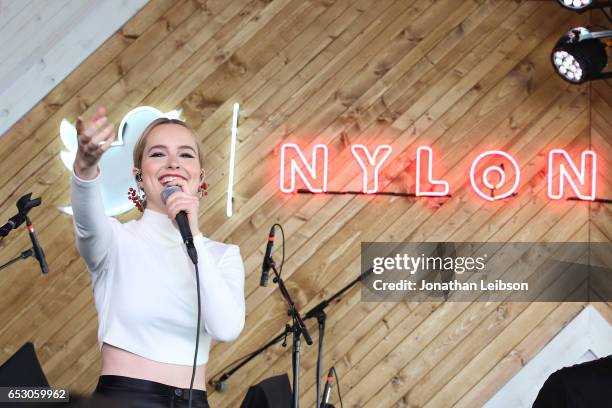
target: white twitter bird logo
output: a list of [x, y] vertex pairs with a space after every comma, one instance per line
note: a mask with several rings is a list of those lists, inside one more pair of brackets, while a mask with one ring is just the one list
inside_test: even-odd
[[[100, 168], [100, 182], [106, 215], [115, 216], [126, 212], [135, 207], [128, 198], [127, 194], [129, 187], [135, 184], [132, 173], [133, 165], [132, 155], [134, 146], [141, 134], [149, 123], [160, 117], [179, 118], [182, 111], [176, 110], [164, 113], [153, 107], [141, 106], [130, 111], [123, 117], [117, 130], [116, 140], [102, 157], [99, 164]], [[64, 118], [60, 125], [60, 137], [67, 150], [60, 153], [61, 160], [68, 170], [72, 170], [78, 146], [76, 127]], [[72, 207], [60, 207], [60, 211], [72, 215]]]

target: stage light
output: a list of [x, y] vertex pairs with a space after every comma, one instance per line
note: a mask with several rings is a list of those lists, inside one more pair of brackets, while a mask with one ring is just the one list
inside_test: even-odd
[[612, 31], [591, 32], [588, 28], [578, 27], [569, 31], [558, 41], [553, 50], [551, 56], [551, 61], [556, 72], [564, 79], [572, 83], [577, 84], [592, 80], [608, 78], [612, 77], [612, 72], [601, 73], [607, 65], [608, 59], [605, 46], [599, 39], [601, 38], [612, 37]]
[[580, 10], [588, 8], [592, 3], [592, 1], [590, 0], [559, 0], [562, 6], [574, 10]]
[[603, 8], [612, 6], [612, 1], [583, 0], [557, 0], [562, 6], [571, 10], [581, 12], [585, 11], [589, 9], [598, 8]]

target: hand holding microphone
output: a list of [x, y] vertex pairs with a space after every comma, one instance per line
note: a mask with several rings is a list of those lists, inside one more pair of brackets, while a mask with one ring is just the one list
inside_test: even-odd
[[[162, 200], [167, 209], [169, 217], [175, 219], [179, 228], [180, 233], [187, 248], [188, 255], [194, 264], [198, 264], [197, 253], [193, 240], [193, 234], [192, 232], [195, 228], [196, 235], [200, 233], [197, 227], [197, 221], [198, 207], [199, 202], [197, 198], [184, 193], [179, 185], [172, 185], [165, 187], [162, 191]], [[195, 223], [195, 227], [191, 226]]]
[[166, 211], [170, 219], [176, 219], [181, 212], [186, 216], [187, 224], [193, 236], [200, 234], [198, 218], [199, 212], [199, 198], [185, 191], [187, 188], [187, 182], [177, 177], [173, 182], [165, 186], [162, 192], [162, 200], [166, 207]]

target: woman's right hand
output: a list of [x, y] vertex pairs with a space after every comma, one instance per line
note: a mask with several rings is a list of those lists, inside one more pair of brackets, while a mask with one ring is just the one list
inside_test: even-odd
[[78, 145], [78, 148], [74, 164], [74, 170], [77, 177], [88, 180], [94, 179], [98, 174], [98, 164], [102, 156], [111, 145], [115, 138], [114, 127], [112, 123], [108, 123], [105, 110], [102, 106], [96, 112], [89, 122], [85, 122], [81, 116], [77, 117], [76, 125]]

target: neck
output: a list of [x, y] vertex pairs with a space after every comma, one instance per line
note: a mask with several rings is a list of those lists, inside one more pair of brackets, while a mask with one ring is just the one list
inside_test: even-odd
[[149, 210], [159, 213], [163, 214], [167, 214], [167, 213], [164, 207], [159, 206], [157, 203], [151, 202], [147, 202], [147, 204], [146, 209]]

